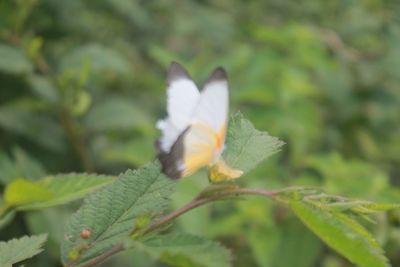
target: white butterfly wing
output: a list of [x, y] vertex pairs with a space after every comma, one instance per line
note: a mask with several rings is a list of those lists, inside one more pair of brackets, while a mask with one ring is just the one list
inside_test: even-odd
[[190, 76], [184, 68], [174, 61], [171, 65], [168, 75], [168, 85], [167, 94], [168, 102], [167, 107], [168, 115], [170, 120], [178, 129], [183, 131], [189, 124], [195, 108], [199, 100], [200, 93], [197, 87]]
[[178, 178], [190, 175], [205, 166], [217, 166], [213, 172], [218, 178], [222, 175], [227, 177], [238, 176], [228, 166], [220, 163], [222, 159], [220, 158], [224, 145], [226, 133], [228, 113], [228, 98], [229, 98], [227, 77], [223, 68], [217, 68], [207, 81], [201, 94], [187, 72], [178, 63], [172, 63], [170, 69], [168, 76], [168, 116], [165, 120], [159, 121], [157, 125], [162, 131], [162, 136], [158, 142], [159, 151], [158, 156], [162, 164], [162, 169], [165, 174], [172, 178]]
[[229, 105], [228, 100], [229, 97], [227, 77], [225, 71], [221, 68], [217, 68], [207, 81], [201, 94], [193, 115], [192, 122], [189, 130], [185, 133], [184, 144], [185, 149], [184, 154], [184, 164], [185, 170], [183, 175], [186, 176], [207, 165], [213, 164], [219, 159], [222, 152], [225, 140]]
[[168, 84], [167, 93], [167, 108], [168, 116], [166, 119], [158, 121], [157, 126], [163, 132], [159, 142], [159, 148], [164, 152], [169, 152], [172, 146], [180, 135], [190, 124], [196, 106], [199, 101], [200, 93], [192, 79], [185, 69], [179, 64], [172, 61], [168, 74], [167, 80]]
[[204, 88], [200, 96], [199, 101], [196, 107], [193, 118], [194, 123], [203, 123], [212, 128], [219, 139], [220, 145], [223, 145], [225, 138], [229, 107], [229, 93], [227, 77], [225, 70], [219, 66], [212, 74], [205, 84]]

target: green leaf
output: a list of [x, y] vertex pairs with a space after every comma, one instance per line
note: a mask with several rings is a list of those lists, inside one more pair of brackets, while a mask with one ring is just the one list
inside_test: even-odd
[[0, 107], [0, 128], [4, 128], [6, 130], [20, 135], [25, 137], [42, 146], [43, 147], [55, 152], [63, 151], [66, 145], [65, 142], [66, 139], [62, 128], [52, 117], [47, 114], [43, 114], [32, 110], [27, 107], [8, 105]]
[[179, 233], [172, 233], [170, 234], [154, 237], [143, 242], [134, 242], [132, 247], [143, 251], [162, 262], [168, 264], [168, 266], [183, 267], [187, 266], [204, 267], [226, 267], [231, 266], [231, 254], [229, 250], [218, 243], [207, 239], [189, 234]]
[[41, 235], [31, 236], [32, 237], [25, 236], [21, 238], [9, 240], [8, 242], [0, 242], [0, 266], [5, 267], [12, 267], [12, 265], [17, 263], [23, 260], [30, 258], [43, 251], [42, 247], [47, 238], [46, 233]]
[[360, 213], [370, 213], [386, 211], [400, 208], [400, 204], [392, 203], [380, 203], [366, 202], [362, 203], [361, 201], [361, 204], [354, 207], [355, 210]]
[[325, 190], [335, 194], [348, 195], [363, 199], [367, 198], [372, 199], [377, 199], [378, 196], [388, 188], [389, 182], [389, 177], [378, 168], [366, 162], [355, 159], [346, 159], [341, 155], [337, 153], [331, 153], [326, 155], [317, 155], [307, 158], [306, 157], [307, 167], [310, 167], [320, 173], [323, 180]]
[[[0, 230], [9, 225], [14, 218], [16, 214], [16, 211], [14, 210], [7, 210], [3, 213], [2, 211], [0, 214]], [[4, 207], [4, 206], [0, 208], [0, 209]]]
[[90, 106], [92, 101], [91, 95], [85, 91], [81, 90], [77, 92], [75, 96], [75, 101], [70, 105], [69, 109], [71, 112], [73, 114], [77, 116], [81, 115], [85, 113], [86, 113]]
[[337, 195], [333, 195], [327, 194], [320, 190], [316, 188], [298, 187], [291, 187], [280, 190], [277, 195], [279, 199], [284, 202], [287, 202], [291, 200], [304, 201], [316, 206], [321, 209], [331, 212], [348, 212], [359, 215], [371, 214], [372, 213], [381, 212], [390, 210], [400, 208], [400, 204], [392, 203], [377, 203], [369, 201], [363, 200], [356, 200]]
[[[280, 267], [289, 267], [293, 266], [298, 267], [302, 267], [319, 266], [316, 263], [320, 257], [323, 247], [320, 240], [314, 234], [307, 230], [305, 225], [300, 224], [291, 216], [290, 216], [276, 223], [279, 225], [276, 230], [275, 226], [272, 231], [276, 231], [280, 234], [280, 238], [277, 240], [266, 240], [259, 237], [266, 233], [262, 233], [259, 229], [258, 235], [254, 236], [257, 242], [266, 243], [270, 246], [277, 246], [270, 257], [271, 262], [269, 262], [269, 266]], [[297, 253], [288, 253], [288, 251], [294, 251]], [[274, 234], [268, 233], [269, 236]]]
[[80, 47], [76, 48], [64, 57], [61, 62], [61, 72], [69, 69], [80, 70], [83, 64], [88, 63], [90, 64], [90, 69], [95, 72], [110, 71], [120, 73], [127, 73], [130, 69], [130, 65], [128, 61], [117, 51], [99, 44], [90, 44]]
[[292, 200], [288, 203], [296, 215], [302, 220], [304, 224], [324, 241], [328, 245], [355, 264], [362, 267], [386, 267], [390, 266], [387, 258], [386, 258], [382, 249], [378, 243], [370, 233], [361, 225], [353, 219], [342, 213], [329, 212], [305, 202]]
[[14, 162], [10, 159], [6, 153], [0, 153], [0, 183], [4, 185], [8, 183], [13, 179], [19, 176], [20, 176]]
[[4, 184], [4, 185], [8, 183], [12, 180], [19, 177], [23, 177], [31, 179], [36, 179], [45, 176], [45, 171], [41, 163], [21, 149], [17, 147], [12, 150], [13, 159], [4, 153], [0, 153], [0, 183]]
[[19, 169], [22, 176], [34, 180], [43, 177], [46, 173], [46, 172], [42, 164], [32, 156], [30, 155], [22, 149], [18, 147], [15, 147], [12, 151], [15, 161], [16, 167]]
[[[143, 227], [142, 222], [151, 220], [143, 220], [147, 217], [151, 219], [157, 215], [165, 208], [168, 203], [167, 199], [174, 189], [175, 182], [160, 174], [160, 165], [151, 163], [135, 171], [130, 170], [123, 174], [113, 183], [102, 190], [86, 198], [84, 203], [80, 209], [73, 215], [66, 225], [65, 235], [67, 238], [62, 245], [62, 259], [64, 263], [72, 261], [78, 265], [75, 266], [81, 266], [120, 243], [131, 234], [134, 230]], [[82, 230], [88, 230], [90, 233], [90, 237], [84, 240], [80, 235]]]
[[43, 76], [37, 75], [30, 75], [28, 78], [28, 82], [30, 83], [31, 87], [31, 89], [35, 95], [39, 96], [38, 97], [47, 101], [50, 103], [55, 103], [59, 100], [59, 96], [56, 88], [52, 85], [50, 81]]
[[18, 210], [27, 210], [48, 208], [52, 206], [64, 204], [81, 198], [92, 192], [93, 192], [106, 185], [114, 181], [116, 177], [104, 175], [84, 174], [62, 174], [64, 175], [49, 176], [39, 181], [36, 183], [52, 193], [52, 197], [44, 201], [39, 201], [18, 207]]
[[331, 211], [342, 212], [349, 211], [358, 214], [367, 214], [385, 211], [398, 208], [400, 207], [400, 204], [388, 203], [374, 203], [369, 201], [365, 201], [355, 200], [357, 201], [338, 202], [331, 204], [326, 205], [322, 205], [322, 208], [325, 208], [330, 210]]
[[111, 96], [95, 105], [88, 112], [84, 119], [84, 124], [89, 130], [94, 131], [119, 130], [131, 130], [134, 128], [152, 128], [155, 126], [149, 124], [150, 119], [149, 119], [147, 114], [137, 106], [138, 105], [126, 98], [120, 97], [113, 97]]
[[101, 176], [85, 174], [64, 174], [66, 175], [49, 176], [36, 182], [34, 182], [21, 178], [13, 181], [5, 188], [5, 201], [8, 206], [12, 206], [17, 208], [17, 210], [24, 210], [41, 209], [57, 205], [64, 204], [83, 197], [87, 194], [94, 191], [107, 184], [113, 181], [113, 177], [101, 175]]
[[31, 63], [20, 49], [15, 47], [3, 44], [0, 44], [0, 72], [3, 72], [13, 74], [19, 74], [31, 72], [33, 69], [33, 65]]
[[13, 207], [30, 203], [44, 201], [52, 198], [53, 194], [45, 188], [29, 180], [22, 178], [18, 178], [9, 183], [6, 188], [4, 193], [4, 197], [5, 203], [9, 206]]
[[141, 166], [150, 161], [154, 158], [154, 151], [148, 148], [154, 147], [154, 138], [151, 136], [144, 136], [142, 137], [135, 137], [130, 140], [126, 140], [118, 142], [115, 141], [107, 143], [99, 153], [102, 160], [109, 162], [115, 161], [116, 162], [121, 162], [129, 164], [132, 166]]
[[135, 25], [137, 25], [141, 28], [147, 28], [151, 27], [150, 25], [152, 24], [150, 14], [147, 12], [145, 7], [136, 2], [121, 0], [107, 0], [108, 3], [113, 9], [114, 10], [118, 12], [119, 16], [128, 18], [130, 22], [131, 22]]
[[159, 64], [163, 66], [167, 66], [171, 61], [176, 60], [177, 56], [177, 55], [169, 50], [162, 46], [151, 44], [148, 49], [150, 57]]
[[10, 209], [6, 204], [5, 206], [4, 199], [2, 198], [0, 198], [0, 230], [2, 229], [10, 223], [14, 218], [16, 213], [15, 209]]
[[227, 149], [225, 154], [224, 152], [224, 157], [229, 165], [242, 171], [247, 172], [254, 168], [262, 161], [266, 159], [273, 154], [279, 151], [280, 148], [284, 143], [277, 138], [270, 136], [267, 132], [263, 132], [255, 129], [251, 122], [244, 118], [241, 113], [235, 114], [230, 121], [227, 139]]

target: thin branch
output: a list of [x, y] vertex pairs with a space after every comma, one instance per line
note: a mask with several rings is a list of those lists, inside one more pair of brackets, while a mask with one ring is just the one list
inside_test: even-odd
[[353, 48], [345, 44], [345, 43], [338, 33], [332, 30], [324, 30], [322, 33], [322, 37], [323, 39], [326, 43], [334, 52], [347, 58], [353, 61], [356, 61], [361, 59], [363, 55], [360, 52]]
[[[228, 190], [216, 191], [207, 196], [203, 194], [204, 191], [184, 206], [174, 211], [152, 224], [139, 235], [145, 235], [156, 230], [165, 225], [169, 223], [178, 217], [191, 210], [203, 205], [207, 203], [221, 200], [225, 200], [232, 197], [237, 197], [241, 195], [256, 195], [265, 197], [275, 199], [279, 191], [269, 191], [260, 189], [240, 188], [229, 188]], [[104, 261], [115, 254], [122, 251], [126, 249], [122, 244], [118, 244], [103, 254], [100, 255], [84, 265], [84, 267], [92, 267]], [[74, 266], [73, 264], [71, 265], [65, 265], [68, 266]]]
[[65, 108], [60, 108], [59, 112], [60, 114], [62, 124], [66, 132], [67, 136], [71, 143], [81, 162], [82, 166], [85, 171], [90, 173], [94, 171], [94, 165], [92, 160], [84, 137], [80, 130], [77, 121], [70, 114]]
[[[54, 107], [57, 111], [59, 117], [63, 128], [79, 159], [85, 172], [94, 172], [95, 170], [93, 162], [88, 148], [86, 142], [84, 133], [81, 131], [78, 123], [68, 110], [63, 103], [57, 103], [62, 105]], [[39, 51], [36, 56], [32, 59], [36, 66], [38, 70], [48, 81], [56, 86], [55, 78], [53, 74], [52, 70], [50, 66], [43, 55]], [[21, 47], [21, 38], [16, 34], [0, 32], [0, 34], [10, 42], [19, 47]]]
[[155, 230], [166, 224], [185, 213], [195, 208], [210, 202], [218, 200], [222, 200], [233, 196], [246, 195], [257, 195], [266, 197], [270, 198], [274, 198], [277, 192], [273, 191], [268, 191], [259, 189], [241, 188], [234, 188], [224, 192], [207, 197], [196, 197], [190, 202], [184, 206], [172, 212], [153, 224], [142, 234], [146, 234]]
[[96, 265], [104, 261], [115, 254], [124, 250], [125, 249], [123, 245], [124, 244], [118, 244], [103, 254], [100, 255], [95, 258], [84, 265], [82, 266], [85, 267], [91, 267]]
[[221, 197], [212, 197], [214, 198], [210, 198], [194, 199], [190, 202], [184, 206], [172, 212], [153, 224], [148, 228], [145, 230], [143, 234], [146, 234], [151, 232], [170, 222], [171, 221], [185, 213], [195, 208], [205, 204], [209, 202], [217, 200], [221, 200]]

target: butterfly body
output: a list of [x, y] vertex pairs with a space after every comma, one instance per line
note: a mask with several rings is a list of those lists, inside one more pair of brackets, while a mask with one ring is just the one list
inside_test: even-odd
[[216, 166], [226, 166], [217, 170], [228, 171], [220, 175], [216, 172], [208, 177], [225, 177], [225, 180], [236, 178], [241, 175], [240, 171], [234, 172], [229, 172], [230, 167], [228, 165], [217, 163], [223, 160], [221, 156], [224, 148], [227, 124], [228, 110], [228, 87], [226, 74], [224, 70], [220, 67], [215, 70], [205, 84], [204, 88], [200, 93], [195, 84], [185, 69], [177, 63], [173, 62], [168, 73], [167, 105], [168, 117], [158, 122], [157, 126], [162, 132], [161, 138], [157, 140], [158, 157], [162, 165], [162, 169], [165, 174], [172, 178], [179, 178], [191, 175], [199, 169], [203, 167], [208, 166], [210, 170]]

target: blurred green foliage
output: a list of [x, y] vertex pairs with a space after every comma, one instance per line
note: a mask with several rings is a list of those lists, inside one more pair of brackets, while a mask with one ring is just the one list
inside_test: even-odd
[[[26, 0], [2, 0], [0, 4], [0, 182], [2, 187], [17, 178], [34, 180], [50, 173], [93, 171], [112, 175], [140, 166], [154, 158], [153, 142], [159, 134], [154, 126], [157, 119], [165, 116], [165, 73], [170, 60], [177, 60], [187, 67], [197, 80], [205, 79], [209, 72], [219, 64], [228, 70], [231, 90], [231, 113], [241, 110], [259, 129], [267, 130], [287, 143], [283, 151], [241, 179], [239, 183], [251, 187], [276, 188], [295, 185], [320, 186], [329, 193], [379, 201], [400, 202], [400, 3], [395, 0], [298, 1], [278, 0], [165, 1], [113, 0], [84, 1]], [[250, 199], [245, 201], [218, 203], [195, 210], [179, 218], [179, 227], [187, 232], [220, 240], [233, 251], [235, 266], [296, 267], [318, 266], [329, 267], [342, 267], [351, 265], [324, 245], [285, 208], [261, 199]], [[16, 236], [49, 232], [46, 250], [30, 263], [34, 266], [59, 266], [61, 233], [65, 219], [76, 209], [76, 204], [61, 208], [17, 214], [13, 222], [0, 230], [0, 240], [7, 240]], [[400, 212], [392, 211], [376, 217], [378, 225], [367, 224], [387, 252], [393, 266], [400, 266]], [[174, 196], [174, 204], [177, 208], [189, 200], [207, 184], [203, 173], [181, 181]], [[144, 254], [131, 251], [112, 258], [105, 266], [160, 266]]]

